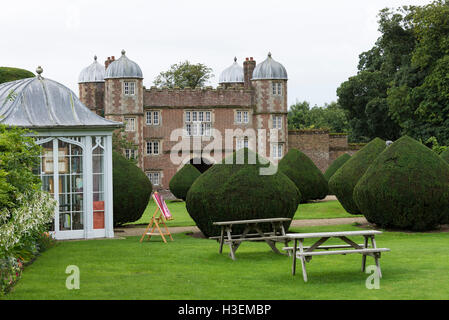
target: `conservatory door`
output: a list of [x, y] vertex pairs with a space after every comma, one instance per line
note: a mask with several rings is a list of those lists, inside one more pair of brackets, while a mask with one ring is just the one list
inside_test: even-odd
[[79, 138], [68, 139], [64, 138], [58, 138], [42, 143], [43, 151], [41, 158], [40, 172], [42, 183], [42, 188], [52, 194], [58, 202], [58, 204], [52, 229], [57, 239], [68, 239], [83, 238], [85, 235], [85, 209], [84, 166], [84, 157], [83, 146]]
[[105, 183], [105, 137], [92, 137], [92, 181], [93, 211], [92, 220], [93, 232], [95, 237], [105, 237], [105, 189], [104, 191]]

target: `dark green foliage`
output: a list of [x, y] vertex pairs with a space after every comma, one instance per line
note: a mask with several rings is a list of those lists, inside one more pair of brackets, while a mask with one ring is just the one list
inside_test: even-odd
[[347, 212], [353, 214], [360, 214], [361, 212], [353, 199], [353, 190], [359, 180], [363, 175], [371, 164], [385, 148], [385, 142], [377, 137], [351, 157], [348, 161], [336, 171], [329, 181], [329, 188], [331, 193], [334, 194]]
[[[0, 212], [5, 209], [10, 210], [17, 207], [20, 197], [27, 195], [30, 196], [40, 189], [40, 180], [36, 173], [31, 170], [31, 168], [37, 168], [39, 163], [39, 156], [41, 152], [41, 147], [35, 144], [34, 139], [29, 136], [30, 131], [14, 127], [8, 127], [4, 125], [0, 125]], [[0, 220], [0, 225], [6, 221]]]
[[445, 151], [443, 151], [440, 155], [440, 157], [448, 163], [449, 163], [449, 148], [446, 148]]
[[0, 67], [0, 83], [2, 83], [28, 78], [34, 77], [33, 73], [23, 69], [7, 67]]
[[324, 174], [325, 179], [328, 181], [332, 176], [345, 162], [349, 160], [351, 156], [349, 154], [345, 153], [342, 155], [332, 162], [332, 163], [328, 168]]
[[[246, 149], [242, 149], [220, 163], [214, 165], [200, 176], [193, 184], [187, 194], [186, 207], [188, 212], [204, 235], [208, 237], [219, 235], [220, 228], [212, 225], [213, 222], [251, 219], [256, 219], [280, 217], [293, 218], [301, 196], [295, 184], [275, 167], [275, 173], [270, 175], [261, 175], [261, 170], [267, 170], [267, 160]], [[236, 225], [232, 232], [243, 231]], [[240, 157], [245, 159], [241, 162], [236, 162]], [[290, 222], [283, 225], [288, 229]]]
[[190, 164], [186, 164], [173, 176], [169, 183], [169, 187], [174, 196], [185, 201], [186, 199], [187, 193], [194, 181], [201, 175], [200, 171]]
[[328, 184], [321, 171], [318, 169], [310, 158], [300, 151], [296, 149], [290, 149], [290, 150], [279, 163], [279, 170], [292, 180], [298, 188], [302, 196], [301, 201], [303, 203], [312, 200], [322, 199], [326, 197], [328, 193]]
[[398, 140], [378, 156], [355, 187], [354, 192], [354, 199], [368, 221], [385, 228], [395, 228], [418, 231], [431, 230], [449, 218], [449, 165], [428, 148], [410, 137], [404, 136]]
[[140, 219], [146, 208], [151, 197], [152, 187], [151, 183], [146, 175], [134, 164], [119, 153], [113, 150], [113, 192], [114, 210], [113, 214], [115, 226], [122, 225], [129, 222], [133, 222]]

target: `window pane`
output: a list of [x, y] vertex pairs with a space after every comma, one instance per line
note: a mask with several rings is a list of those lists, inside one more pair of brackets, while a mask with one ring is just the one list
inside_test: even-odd
[[159, 123], [159, 112], [157, 111], [153, 113], [153, 123], [154, 125], [158, 125]]
[[146, 153], [148, 154], [152, 154], [152, 142], [147, 142], [146, 145]]
[[154, 143], [153, 141], [153, 153], [155, 154], [159, 154], [159, 142], [155, 141]]
[[211, 113], [210, 112], [206, 112], [206, 121], [209, 122], [211, 121]]
[[192, 121], [197, 121], [197, 112], [192, 112]]
[[237, 123], [241, 123], [242, 119], [241, 111], [237, 111], [237, 117], [236, 121]]
[[151, 125], [152, 123], [152, 113], [153, 112], [150, 111], [146, 112], [146, 123], [147, 125]]
[[186, 112], [186, 122], [190, 122], [191, 120], [191, 113], [190, 112]]
[[247, 123], [248, 123], [248, 112], [244, 112], [243, 115], [244, 116], [243, 119], [244, 121], [242, 122]]

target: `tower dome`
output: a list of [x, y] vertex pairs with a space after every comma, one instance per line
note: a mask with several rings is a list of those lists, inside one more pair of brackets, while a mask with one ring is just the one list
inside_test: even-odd
[[90, 65], [82, 70], [79, 76], [78, 84], [79, 83], [101, 82], [104, 82], [105, 73], [105, 69], [103, 65], [99, 64], [97, 61], [97, 56], [94, 56], [94, 62]]
[[122, 56], [118, 59], [114, 61], [110, 64], [106, 70], [105, 79], [120, 78], [135, 78], [142, 79], [143, 75], [141, 70], [138, 64], [127, 58], [125, 50], [122, 50]]
[[268, 58], [256, 66], [253, 72], [251, 80], [270, 80], [268, 79], [275, 80], [288, 80], [287, 72], [284, 66], [275, 60], [271, 57], [271, 53], [268, 53]]
[[237, 63], [237, 59], [235, 56], [234, 61], [234, 63], [229, 67], [224, 70], [220, 75], [219, 80], [219, 84], [238, 83], [244, 83], [244, 73], [243, 68]]

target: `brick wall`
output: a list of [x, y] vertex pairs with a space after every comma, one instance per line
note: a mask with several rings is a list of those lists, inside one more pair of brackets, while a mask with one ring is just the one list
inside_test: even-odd
[[99, 115], [104, 115], [104, 104], [105, 90], [105, 86], [104, 82], [92, 82], [90, 83], [79, 83], [79, 98], [88, 108], [94, 112]]
[[212, 105], [214, 108], [235, 106], [242, 107], [252, 107], [252, 90], [243, 88], [243, 86], [238, 87], [232, 87], [228, 88], [220, 87], [216, 89], [209, 88], [183, 89], [169, 89], [165, 88], [161, 89], [155, 87], [145, 90], [143, 103], [145, 107], [149, 107], [192, 108], [198, 107], [203, 108], [210, 108]]
[[324, 173], [329, 165], [329, 147], [330, 141], [329, 136], [329, 132], [325, 130], [290, 130], [288, 133], [288, 149], [294, 148], [301, 151], [309, 157], [310, 157], [317, 167]]

